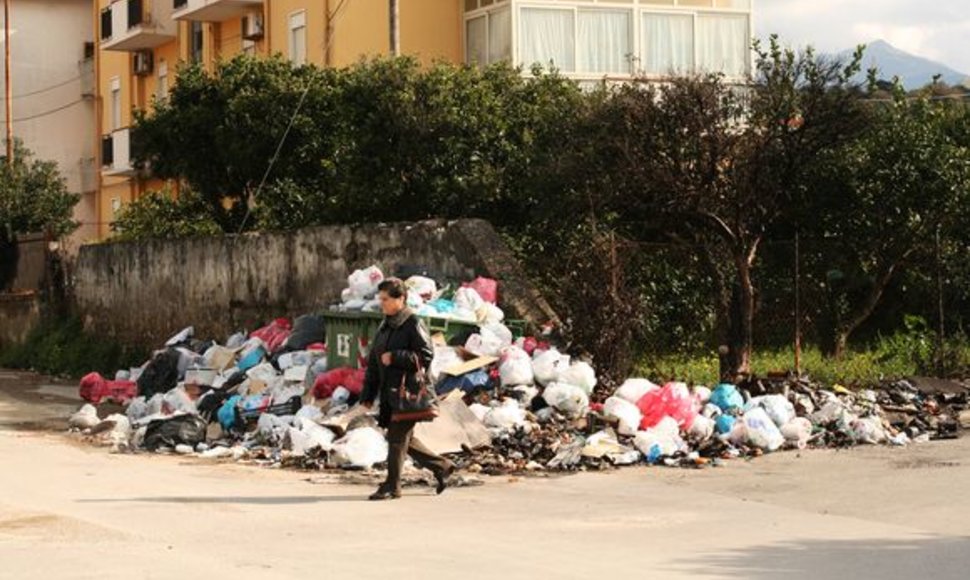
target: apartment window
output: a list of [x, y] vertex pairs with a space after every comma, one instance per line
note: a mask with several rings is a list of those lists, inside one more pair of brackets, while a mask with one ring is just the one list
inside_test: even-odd
[[687, 73], [694, 69], [694, 16], [690, 14], [652, 13], [643, 13], [641, 17], [639, 66], [643, 72], [649, 75], [662, 75]]
[[159, 63], [158, 68], [157, 94], [156, 96], [159, 101], [164, 101], [167, 99], [169, 90], [167, 61], [163, 61]]
[[121, 200], [117, 197], [113, 197], [111, 200], [111, 207], [112, 215], [116, 214], [120, 211], [121, 207]]
[[197, 63], [201, 62], [203, 58], [204, 39], [203, 30], [203, 22], [193, 21], [190, 23], [189, 56], [190, 60]]
[[121, 84], [119, 77], [113, 77], [110, 81], [110, 103], [111, 127], [112, 131], [120, 129], [122, 124]]
[[724, 73], [727, 77], [742, 77], [748, 73], [750, 54], [750, 41], [749, 20], [748, 15], [699, 13], [697, 17], [697, 66], [700, 71]]
[[519, 36], [520, 59], [526, 67], [536, 63], [546, 66], [551, 66], [564, 72], [572, 72], [576, 71], [575, 54], [575, 12], [571, 9], [541, 8], [522, 8], [520, 13]]
[[577, 14], [577, 71], [588, 73], [627, 73], [631, 72], [630, 61], [633, 52], [632, 43], [632, 13], [628, 10], [579, 10]]
[[289, 19], [289, 54], [291, 62], [296, 65], [301, 65], [305, 64], [307, 59], [306, 22], [306, 15], [305, 11], [301, 11], [290, 14]]
[[470, 64], [483, 65], [488, 63], [488, 46], [487, 23], [487, 16], [483, 15], [478, 17], [472, 18], [466, 21], [466, 62]]

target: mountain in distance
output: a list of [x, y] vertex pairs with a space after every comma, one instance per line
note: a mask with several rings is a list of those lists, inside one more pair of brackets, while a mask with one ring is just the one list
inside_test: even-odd
[[[941, 81], [951, 86], [964, 84], [970, 86], [970, 75], [956, 71], [944, 64], [900, 50], [882, 39], [867, 43], [862, 66], [862, 70], [854, 80], [864, 83], [867, 78], [868, 70], [874, 67], [878, 69], [878, 79], [883, 80], [891, 80], [894, 76], [898, 76], [903, 85], [910, 90], [922, 87], [932, 82], [935, 75], [941, 75]], [[843, 60], [851, 59], [855, 49], [849, 49], [838, 54], [837, 57]]]

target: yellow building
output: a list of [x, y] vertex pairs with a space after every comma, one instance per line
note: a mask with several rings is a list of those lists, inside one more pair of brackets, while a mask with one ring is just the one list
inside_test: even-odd
[[[179, 61], [197, 61], [208, 65], [241, 52], [263, 55], [281, 53], [296, 64], [309, 63], [325, 66], [349, 66], [363, 57], [390, 53], [390, 0], [96, 0], [95, 6], [97, 102], [99, 163], [102, 168], [97, 199], [99, 237], [107, 237], [115, 214], [125, 203], [164, 185], [136, 173], [130, 166], [129, 131], [133, 110], [150, 108], [153, 96], [164, 97], [172, 84]], [[549, 64], [577, 80], [624, 79], [634, 74], [661, 77], [672, 72], [719, 71], [739, 79], [749, 72], [752, 0], [398, 0], [400, 53], [417, 57], [423, 64], [437, 60], [483, 64], [507, 59], [519, 65]]]

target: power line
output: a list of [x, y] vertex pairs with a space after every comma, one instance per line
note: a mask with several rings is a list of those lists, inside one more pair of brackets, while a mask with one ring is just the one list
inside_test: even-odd
[[[82, 79], [84, 75], [78, 75], [80, 76], [73, 77], [57, 84], [46, 87], [29, 92], [15, 95], [12, 96], [15, 99], [31, 96], [50, 91]], [[0, 101], [6, 100], [4, 97], [0, 96]]]
[[18, 118], [14, 118], [12, 122], [20, 122], [32, 120], [53, 114], [64, 110], [80, 103], [84, 102], [89, 99], [82, 98], [56, 108], [29, 116]]

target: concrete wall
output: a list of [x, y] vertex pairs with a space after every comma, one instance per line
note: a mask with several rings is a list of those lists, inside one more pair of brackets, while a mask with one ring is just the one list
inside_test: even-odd
[[4, 347], [10, 344], [21, 343], [26, 339], [28, 334], [40, 320], [40, 313], [39, 302], [36, 296], [32, 294], [0, 294], [0, 347]]
[[377, 262], [388, 275], [404, 264], [424, 267], [442, 279], [469, 280], [479, 274], [500, 280], [500, 300], [509, 315], [542, 323], [555, 319], [555, 313], [531, 285], [516, 260], [490, 225], [482, 220], [463, 220], [454, 222], [434, 221], [405, 224], [319, 227], [286, 234], [258, 234], [178, 240], [109, 243], [82, 247], [75, 273], [74, 292], [78, 309], [88, 328], [125, 342], [153, 347], [184, 326], [195, 325], [198, 336], [209, 336], [222, 340], [232, 331], [242, 328], [254, 329], [259, 322], [281, 315], [295, 315], [320, 310], [338, 301], [348, 275], [354, 270]]

